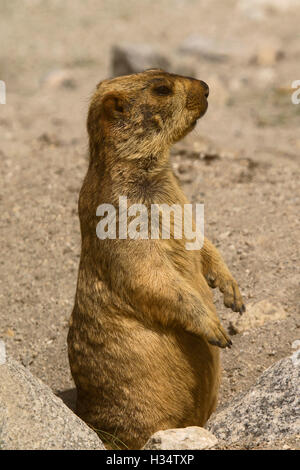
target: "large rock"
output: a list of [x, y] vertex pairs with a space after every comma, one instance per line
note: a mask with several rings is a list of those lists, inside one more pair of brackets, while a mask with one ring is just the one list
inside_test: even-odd
[[104, 450], [105, 448], [98, 436], [68, 408], [64, 404], [61, 399], [55, 396], [49, 387], [36, 378], [25, 368], [11, 359], [10, 359], [0, 365], [0, 439], [1, 449], [28, 450], [51, 450], [56, 449], [73, 450]]
[[141, 72], [150, 68], [158, 68], [167, 69], [169, 66], [169, 61], [163, 55], [148, 44], [138, 44], [124, 43], [121, 45], [115, 45], [112, 50], [112, 56], [111, 67], [113, 76], [118, 76]]
[[203, 450], [211, 448], [217, 444], [217, 438], [205, 429], [200, 427], [193, 426], [191, 427], [164, 430], [156, 432], [147, 442], [144, 447], [145, 450]]
[[299, 438], [300, 434], [300, 349], [291, 356], [281, 360], [266, 370], [260, 377], [254, 386], [246, 393], [235, 396], [226, 408], [210, 418], [207, 427], [220, 441], [220, 446], [224, 442], [227, 447], [236, 443], [253, 446], [257, 444], [274, 442], [279, 439]]

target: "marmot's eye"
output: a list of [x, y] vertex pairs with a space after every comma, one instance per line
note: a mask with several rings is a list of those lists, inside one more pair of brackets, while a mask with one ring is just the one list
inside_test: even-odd
[[154, 92], [159, 95], [169, 95], [173, 92], [172, 91], [169, 87], [165, 86], [159, 86], [154, 88]]

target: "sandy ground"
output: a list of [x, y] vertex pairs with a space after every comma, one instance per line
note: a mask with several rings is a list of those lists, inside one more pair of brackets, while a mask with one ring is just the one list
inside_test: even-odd
[[[268, 10], [263, 19], [254, 19], [237, 6], [237, 1], [164, 0], [159, 2], [147, 0], [121, 0], [9, 1], [1, 0], [0, 32], [1, 52], [0, 79], [7, 83], [7, 103], [0, 106], [1, 207], [0, 338], [5, 340], [8, 353], [19, 360], [71, 405], [74, 395], [67, 357], [66, 338], [75, 291], [80, 248], [79, 224], [77, 214], [78, 193], [87, 167], [87, 141], [85, 121], [90, 94], [100, 79], [110, 76], [110, 52], [113, 44], [131, 41], [152, 44], [174, 61], [181, 60], [176, 50], [188, 35], [197, 34], [211, 38], [229, 51], [229, 59], [223, 63], [204, 59], [191, 59], [197, 75], [212, 87], [209, 110], [194, 132], [178, 145], [173, 154], [175, 168], [181, 165], [180, 177], [185, 191], [192, 201], [205, 203], [205, 233], [218, 247], [239, 283], [247, 305], [264, 299], [285, 310], [287, 318], [233, 336], [233, 348], [222, 352], [224, 372], [220, 394], [220, 407], [253, 384], [262, 371], [279, 359], [290, 354], [293, 341], [300, 338], [299, 299], [299, 201], [300, 107], [291, 103], [291, 83], [299, 77], [300, 44], [299, 39], [300, 7], [285, 11]], [[50, 72], [65, 69], [73, 79], [73, 86], [55, 87], [46, 82]], [[237, 316], [223, 307], [221, 295], [216, 292], [216, 303], [223, 323], [227, 329]], [[193, 150], [213, 149], [218, 158], [194, 158]], [[277, 59], [264, 59], [264, 51], [275, 47], [284, 53]], [[255, 63], [255, 54], [261, 54], [262, 59]]]

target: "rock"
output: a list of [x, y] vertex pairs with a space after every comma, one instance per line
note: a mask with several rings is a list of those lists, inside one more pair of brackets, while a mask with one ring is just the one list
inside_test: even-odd
[[247, 392], [235, 396], [226, 408], [211, 417], [207, 424], [207, 428], [220, 440], [220, 445], [224, 442], [228, 446], [237, 443], [241, 445], [254, 445], [273, 442], [279, 439], [299, 438], [300, 428], [300, 398], [299, 394], [300, 384], [300, 349], [291, 356], [275, 363], [262, 374], [254, 386]]
[[235, 316], [230, 322], [230, 329], [233, 334], [241, 333], [245, 331], [249, 330], [253, 328], [259, 327], [270, 321], [276, 321], [285, 319], [287, 315], [284, 309], [280, 306], [275, 305], [271, 303], [267, 300], [263, 300], [253, 304], [248, 304], [246, 307], [246, 312], [241, 316], [237, 318]]
[[186, 55], [191, 55], [203, 59], [210, 61], [217, 62], [221, 62], [225, 61], [229, 59], [229, 51], [227, 50], [217, 42], [213, 39], [197, 35], [191, 35], [185, 39], [185, 40], [181, 45], [178, 50], [179, 53]]
[[213, 447], [217, 444], [217, 440], [215, 436], [205, 429], [197, 426], [193, 426], [191, 427], [163, 430], [165, 431], [159, 431], [152, 435], [143, 448], [145, 450], [200, 450], [209, 449]]
[[291, 359], [294, 366], [294, 367], [298, 367], [299, 369], [300, 365], [300, 351], [299, 349], [297, 350], [292, 354]]
[[76, 87], [76, 83], [70, 71], [63, 69], [59, 69], [57, 70], [53, 70], [44, 76], [41, 81], [42, 86], [49, 88], [62, 88], [60, 87], [69, 88], [74, 88]]
[[82, 421], [68, 408], [64, 404], [61, 399], [55, 396], [49, 387], [36, 378], [25, 368], [15, 361], [9, 358], [5, 364], [0, 365], [0, 437], [1, 449], [12, 450], [48, 450], [59, 449], [66, 450], [70, 449], [79, 450], [104, 450], [105, 448], [95, 432]]
[[147, 44], [138, 44], [124, 43], [121, 45], [117, 45], [113, 46], [112, 51], [111, 69], [113, 76], [117, 76], [140, 72], [150, 68], [161, 68], [165, 70], [170, 66], [169, 62], [166, 57], [165, 57], [151, 46]]

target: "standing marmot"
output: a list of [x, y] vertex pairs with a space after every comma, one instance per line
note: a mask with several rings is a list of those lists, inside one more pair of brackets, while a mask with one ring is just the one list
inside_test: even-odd
[[104, 81], [99, 84], [91, 102], [87, 124], [89, 136], [90, 159], [88, 171], [80, 193], [79, 206], [82, 246], [75, 303], [71, 318], [68, 339], [70, 366], [77, 389], [77, 412], [84, 420], [95, 428], [115, 436], [131, 448], [141, 448], [153, 432], [163, 429], [197, 425], [203, 426], [216, 406], [219, 383], [219, 347], [229, 346], [231, 342], [221, 325], [214, 306], [210, 287], [219, 287], [224, 294], [224, 304], [236, 311], [243, 311], [244, 307], [238, 286], [215, 247], [205, 238], [202, 250], [185, 250], [185, 239], [106, 239], [100, 240], [95, 233], [99, 219], [96, 215], [97, 207], [103, 203], [118, 206], [120, 196], [127, 196], [128, 206], [140, 202], [148, 207], [152, 204], [184, 205], [188, 203], [170, 167], [169, 147], [188, 133], [207, 109], [208, 86], [201, 81], [153, 69], [145, 72]]

